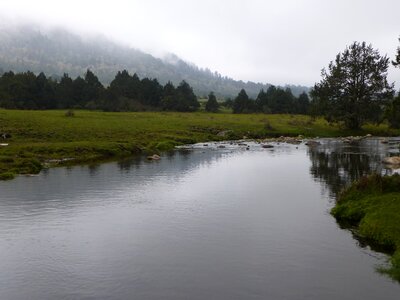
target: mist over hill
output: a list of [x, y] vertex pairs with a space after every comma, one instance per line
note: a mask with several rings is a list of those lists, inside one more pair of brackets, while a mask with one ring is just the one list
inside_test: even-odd
[[[72, 77], [82, 76], [88, 68], [97, 75], [103, 84], [108, 85], [113, 79], [117, 72], [125, 69], [132, 73], [136, 73], [140, 77], [156, 78], [162, 85], [170, 81], [176, 85], [184, 79], [191, 85], [198, 96], [204, 96], [213, 90], [218, 97], [235, 97], [243, 87], [252, 98], [256, 96], [261, 89], [267, 89], [271, 84], [238, 81], [207, 69], [202, 69], [191, 63], [186, 62], [173, 54], [166, 55], [162, 58], [158, 58], [142, 51], [113, 42], [102, 36], [86, 38], [62, 29], [57, 29], [46, 31], [41, 30], [32, 26], [21, 26], [13, 28], [0, 27], [0, 72], [5, 71], [23, 72], [29, 70], [35, 73], [43, 72], [47, 75], [57, 79], [64, 73], [68, 73]], [[309, 87], [290, 85], [286, 85], [292, 90], [293, 94], [297, 96], [304, 91], [308, 91]]]

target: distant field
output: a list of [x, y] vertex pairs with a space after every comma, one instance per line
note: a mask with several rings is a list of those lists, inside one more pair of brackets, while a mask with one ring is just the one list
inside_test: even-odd
[[[11, 138], [0, 143], [8, 143], [8, 146], [0, 146], [0, 178], [7, 179], [13, 178], [14, 174], [27, 174], [39, 172], [44, 164], [55, 164], [51, 159], [73, 158], [74, 163], [88, 162], [94, 160], [112, 158], [140, 153], [150, 153], [167, 150], [181, 144], [201, 142], [210, 140], [239, 139], [245, 136], [252, 138], [277, 137], [283, 135], [295, 136], [300, 135], [311, 137], [328, 137], [352, 135], [362, 135], [368, 133], [375, 135], [398, 135], [400, 131], [389, 130], [386, 125], [374, 126], [367, 126], [361, 131], [357, 132], [343, 131], [339, 127], [330, 125], [322, 119], [312, 121], [310, 117], [299, 115], [294, 116], [288, 115], [242, 114], [219, 113], [215, 114], [202, 112], [192, 113], [149, 112], [113, 113], [86, 111], [75, 111], [73, 117], [67, 117], [64, 111], [30, 111], [0, 110], [0, 133], [11, 133]], [[217, 135], [222, 131], [226, 131], [225, 136]]]

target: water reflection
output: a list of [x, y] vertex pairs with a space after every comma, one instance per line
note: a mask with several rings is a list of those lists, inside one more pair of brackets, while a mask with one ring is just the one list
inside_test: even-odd
[[396, 140], [389, 144], [382, 144], [379, 139], [366, 139], [349, 144], [337, 139], [324, 139], [319, 147], [312, 147], [308, 149], [308, 155], [311, 161], [310, 172], [315, 179], [322, 182], [329, 191], [331, 197], [335, 198], [342, 189], [347, 185], [363, 176], [374, 172], [389, 175], [395, 171], [382, 164], [382, 159], [392, 153], [398, 152], [398, 146]]
[[91, 177], [95, 176], [97, 175], [99, 171], [100, 165], [99, 163], [93, 163], [89, 165], [88, 166], [88, 170]]
[[[345, 155], [346, 151], [327, 139], [320, 148], [310, 149], [303, 145], [274, 144], [275, 149], [264, 149], [254, 142], [249, 149], [228, 144], [223, 148], [201, 146], [164, 155], [160, 161], [149, 161], [144, 158], [134, 158], [114, 163], [68, 168], [56, 168], [36, 177], [20, 177], [12, 181], [0, 183], [0, 299], [138, 299], [142, 300], [163, 299], [222, 299], [282, 299], [291, 300], [308, 299], [340, 300], [361, 299], [398, 299], [400, 286], [374, 272], [374, 266], [382, 261], [382, 257], [366, 249], [356, 247], [351, 236], [338, 228], [330, 215], [325, 212], [328, 205], [326, 195], [321, 196], [321, 183], [334, 174], [354, 174], [350, 169], [354, 164], [364, 165], [367, 158], [370, 169], [380, 166], [378, 158], [370, 155], [358, 160]], [[330, 152], [344, 153], [338, 166], [331, 162]], [[362, 144], [357, 152], [367, 152]], [[362, 174], [363, 166], [354, 175]]]
[[140, 164], [142, 163], [142, 158], [138, 156], [139, 157], [135, 157], [122, 160], [118, 162], [117, 163], [118, 166], [121, 172], [123, 171], [127, 171], [128, 172], [133, 169], [140, 168]]

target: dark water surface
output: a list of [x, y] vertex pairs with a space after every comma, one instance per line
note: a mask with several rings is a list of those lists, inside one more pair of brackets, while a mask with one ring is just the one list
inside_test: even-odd
[[249, 151], [228, 145], [223, 149], [199, 146], [192, 151], [178, 152], [174, 155], [164, 155], [160, 161], [150, 162], [139, 159], [88, 167], [61, 168], [48, 170], [36, 177], [21, 177], [9, 182], [0, 182], [0, 299], [231, 299], [400, 299], [400, 285], [376, 272], [376, 268], [385, 265], [387, 257], [360, 245], [349, 231], [340, 229], [328, 212], [334, 202], [334, 196], [343, 185], [363, 174], [374, 171], [389, 173], [394, 172], [383, 167], [379, 161], [389, 153], [397, 151], [398, 146], [392, 143], [383, 145], [375, 138], [351, 146], [332, 140], [324, 140], [322, 146], [312, 149], [302, 145], [277, 145], [271, 151], [252, 144]]

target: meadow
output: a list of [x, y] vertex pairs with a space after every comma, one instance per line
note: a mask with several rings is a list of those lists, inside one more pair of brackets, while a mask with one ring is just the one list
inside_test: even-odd
[[321, 118], [313, 119], [309, 116], [295, 115], [244, 114], [195, 112], [191, 113], [163, 112], [105, 112], [78, 110], [69, 114], [61, 110], [34, 111], [22, 110], [8, 110], [0, 109], [0, 133], [8, 133], [11, 137], [0, 141], [1, 144], [9, 144], [0, 146], [0, 179], [12, 179], [17, 174], [36, 174], [44, 167], [60, 165], [86, 163], [94, 161], [111, 159], [138, 154], [152, 154], [173, 149], [176, 145], [180, 145], [215, 140], [229, 140], [246, 138], [255, 139], [284, 136], [329, 137], [370, 134], [383, 136], [398, 135], [400, 131], [390, 129], [384, 124], [379, 126], [367, 125], [361, 130], [356, 132], [343, 129], [336, 125], [331, 125]]

